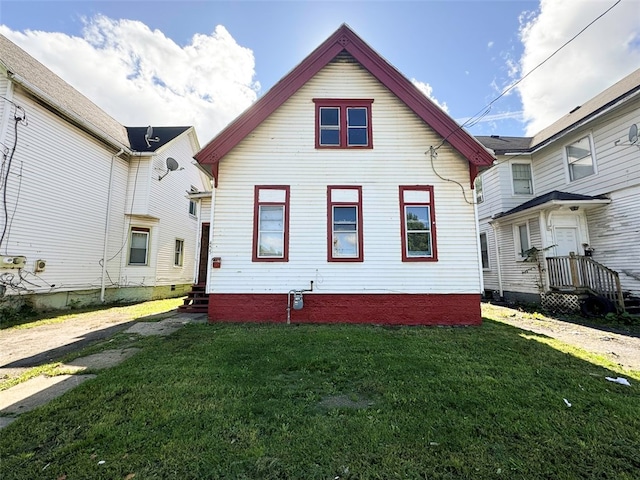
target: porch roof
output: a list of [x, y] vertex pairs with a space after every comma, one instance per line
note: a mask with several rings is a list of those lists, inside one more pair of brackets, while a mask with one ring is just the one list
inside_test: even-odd
[[534, 198], [510, 210], [494, 215], [493, 220], [503, 219], [506, 217], [527, 211], [531, 213], [535, 211], [543, 210], [552, 206], [579, 207], [596, 206], [610, 203], [610, 199], [603, 195], [593, 196], [557, 191], [557, 190]]

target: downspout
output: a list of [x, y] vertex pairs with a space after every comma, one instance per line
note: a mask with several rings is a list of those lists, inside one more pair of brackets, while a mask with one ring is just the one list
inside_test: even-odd
[[102, 260], [101, 289], [100, 299], [101, 303], [105, 303], [106, 278], [107, 258], [108, 240], [110, 224], [111, 199], [112, 191], [113, 174], [115, 159], [124, 153], [124, 149], [121, 149], [111, 157], [111, 162], [109, 179], [105, 225], [104, 234], [103, 256]]
[[478, 206], [477, 201], [473, 203], [474, 210], [474, 214], [476, 233], [477, 258], [478, 262], [479, 281], [480, 291], [481, 295], [484, 295], [484, 277], [482, 263], [482, 256], [481, 252], [479, 224], [478, 213]]
[[213, 293], [210, 287], [212, 274], [211, 249], [214, 232], [215, 204], [215, 199], [217, 187], [217, 183], [212, 186], [211, 194], [210, 219], [209, 236], [207, 250], [207, 273], [206, 278], [205, 293], [208, 294]]
[[496, 227], [496, 224], [492, 222], [489, 222], [492, 227], [494, 238], [495, 249], [497, 269], [498, 277], [499, 293], [501, 300], [504, 296], [503, 287], [503, 283], [501, 269], [500, 253], [499, 249], [499, 245]]

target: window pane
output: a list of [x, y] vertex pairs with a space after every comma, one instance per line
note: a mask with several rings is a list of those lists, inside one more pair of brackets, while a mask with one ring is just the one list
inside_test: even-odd
[[349, 127], [360, 126], [362, 127], [367, 125], [367, 108], [347, 108], [347, 119]]
[[260, 206], [260, 222], [259, 229], [260, 231], [279, 232], [283, 231], [284, 220], [283, 217], [283, 206]]
[[269, 232], [267, 233], [260, 233], [259, 238], [259, 248], [258, 255], [261, 257], [283, 257], [284, 248], [284, 241], [282, 233], [273, 233]]
[[359, 127], [355, 128], [348, 127], [348, 145], [361, 145], [365, 146], [368, 145], [367, 133], [367, 129]]
[[145, 249], [146, 251], [147, 239], [147, 233], [144, 233], [132, 232], [131, 237], [131, 248], [134, 249]]
[[487, 235], [483, 233], [480, 236], [481, 259], [483, 269], [489, 269], [489, 259], [488, 248]]
[[321, 129], [320, 134], [320, 145], [339, 145], [340, 139], [340, 134], [339, 130], [335, 129], [329, 130], [325, 129]]
[[526, 225], [520, 225], [519, 227], [518, 225], [520, 244], [520, 249], [522, 254], [525, 252], [530, 249], [529, 244], [528, 236], [527, 227]]
[[347, 206], [343, 207], [334, 207], [334, 213], [333, 211], [334, 219], [334, 224], [356, 224], [357, 211], [357, 207], [353, 206]]
[[357, 257], [358, 253], [357, 246], [357, 233], [341, 232], [335, 232], [333, 238], [333, 257]]
[[320, 109], [320, 126], [339, 126], [339, 108], [328, 108], [324, 107]]
[[409, 206], [405, 207], [406, 219], [406, 223], [407, 231], [424, 230], [429, 230], [429, 207], [425, 206]]
[[408, 248], [407, 256], [412, 257], [418, 257], [431, 256], [431, 236], [429, 232], [421, 233], [413, 232], [407, 233], [407, 250]]
[[512, 168], [513, 188], [515, 194], [532, 194], [532, 184], [531, 180], [532, 176], [531, 171], [531, 166], [528, 164], [512, 164]]
[[566, 148], [566, 152], [569, 165], [570, 180], [575, 180], [586, 177], [595, 173], [593, 166], [593, 159], [591, 153], [591, 149], [589, 137], [585, 137]]

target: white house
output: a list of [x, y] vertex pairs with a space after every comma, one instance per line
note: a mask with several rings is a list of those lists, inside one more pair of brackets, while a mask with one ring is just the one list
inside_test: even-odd
[[390, 324], [480, 324], [481, 274], [472, 187], [477, 171], [494, 160], [489, 152], [344, 24], [275, 86], [195, 155], [203, 166], [212, 169], [215, 181], [211, 213], [212, 234], [207, 288], [210, 321], [351, 322]]
[[13, 43], [0, 35], [0, 145], [3, 149], [0, 175], [0, 308], [17, 307], [26, 302], [36, 308], [58, 308], [107, 301], [128, 301], [182, 295], [195, 280], [201, 228], [198, 193], [210, 191], [210, 178], [192, 158], [200, 147], [193, 127], [126, 128]]
[[[546, 304], [569, 302], [566, 308], [577, 307], [578, 296], [583, 293], [605, 298], [597, 306], [605, 311], [624, 308], [625, 298], [629, 310], [630, 297], [640, 296], [640, 256], [634, 246], [640, 234], [640, 144], [637, 131], [640, 121], [640, 68], [529, 139], [498, 136], [477, 138], [497, 155], [496, 165], [478, 176], [476, 192], [480, 203], [478, 207], [485, 289], [497, 292], [508, 300], [538, 302], [542, 299]], [[525, 262], [525, 252], [535, 246], [539, 262]]]

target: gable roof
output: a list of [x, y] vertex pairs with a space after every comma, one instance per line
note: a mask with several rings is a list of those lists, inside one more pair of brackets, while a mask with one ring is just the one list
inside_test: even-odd
[[345, 23], [297, 66], [205, 146], [195, 157], [197, 161], [203, 164], [216, 164], [262, 122], [341, 52], [346, 51], [386, 87], [469, 161], [474, 168], [491, 165], [494, 158], [476, 139], [461, 128], [454, 120], [427, 97], [394, 67], [385, 60], [347, 26]]
[[631, 98], [640, 92], [640, 68], [639, 68], [610, 87], [600, 93], [539, 132], [532, 137], [502, 137], [498, 136], [484, 137], [480, 136], [476, 137], [483, 145], [494, 150], [496, 154], [503, 154], [508, 152], [519, 153], [529, 153], [544, 146], [576, 128], [621, 102]]
[[182, 126], [178, 127], [153, 127], [153, 138], [158, 138], [157, 141], [150, 140], [148, 145], [145, 139], [148, 127], [126, 127], [126, 129], [131, 147], [131, 149], [137, 152], [154, 152], [164, 145], [168, 143], [192, 127], [186, 126]]
[[84, 123], [103, 139], [120, 147], [129, 147], [129, 142], [125, 128], [119, 123], [78, 91], [38, 61], [5, 37], [0, 34], [0, 63], [7, 71], [11, 80], [21, 85], [33, 95], [46, 103], [72, 121]]

